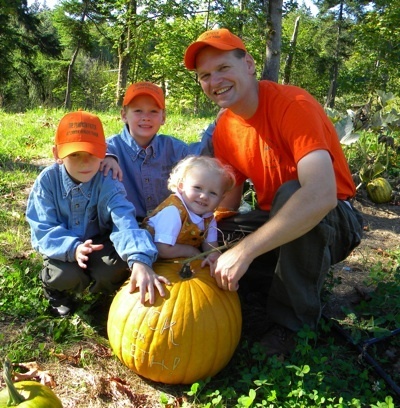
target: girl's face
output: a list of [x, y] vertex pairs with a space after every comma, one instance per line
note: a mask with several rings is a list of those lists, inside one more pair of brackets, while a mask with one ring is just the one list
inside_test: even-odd
[[99, 170], [102, 159], [99, 158], [89, 153], [85, 152], [77, 152], [69, 155], [62, 159], [59, 159], [55, 148], [54, 155], [56, 159], [59, 163], [63, 163], [68, 173], [73, 180], [78, 183], [84, 183], [90, 181], [96, 174]]
[[165, 110], [160, 108], [152, 97], [148, 95], [138, 95], [121, 111], [122, 121], [128, 125], [130, 134], [140, 146], [147, 146], [163, 124], [165, 123]]
[[181, 195], [188, 209], [200, 216], [215, 210], [224, 197], [225, 192], [221, 175], [211, 173], [203, 174], [197, 169], [192, 169], [187, 172], [185, 179], [178, 184], [178, 191]]

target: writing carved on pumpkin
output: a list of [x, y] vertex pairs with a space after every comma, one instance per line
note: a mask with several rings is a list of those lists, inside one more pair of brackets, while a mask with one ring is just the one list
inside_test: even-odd
[[[172, 327], [172, 326], [176, 325], [176, 321], [172, 321], [170, 322], [168, 317], [166, 317], [162, 325], [160, 332], [162, 335], [165, 331], [169, 330], [168, 331], [172, 345], [176, 346], [180, 345], [176, 343], [174, 341], [174, 333]], [[161, 314], [160, 311], [153, 311], [147, 319], [147, 324], [149, 329], [155, 331], [157, 330], [157, 326], [158, 318]], [[151, 321], [155, 315], [157, 315], [157, 319], [155, 319], [155, 324], [152, 324]]]
[[135, 352], [137, 349], [140, 353], [141, 359], [140, 357], [140, 362], [143, 363], [145, 362], [146, 355], [149, 355], [149, 366], [152, 367], [155, 365], [160, 365], [164, 371], [164, 369], [168, 370], [173, 370], [172, 371], [176, 369], [180, 362], [180, 357], [175, 357], [173, 361], [172, 368], [173, 369], [171, 369], [165, 364], [165, 360], [164, 359], [160, 361], [155, 361], [154, 356], [149, 354], [150, 353], [145, 350], [141, 349], [135, 345], [137, 344], [131, 343], [131, 356], [135, 358], [135, 360], [139, 359], [135, 356]]

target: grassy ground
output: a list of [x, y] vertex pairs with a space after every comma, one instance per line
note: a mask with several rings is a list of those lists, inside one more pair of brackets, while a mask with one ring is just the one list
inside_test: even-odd
[[[234, 356], [228, 366], [213, 378], [186, 386], [171, 386], [153, 383], [138, 376], [125, 367], [111, 354], [106, 333], [107, 302], [84, 293], [81, 308], [71, 317], [64, 319], [53, 318], [48, 313], [37, 276], [41, 266], [41, 258], [30, 248], [29, 229], [24, 217], [26, 199], [31, 186], [42, 167], [52, 161], [51, 148], [56, 126], [64, 111], [37, 111], [11, 115], [0, 112], [0, 361], [7, 356], [15, 363], [36, 361], [55, 381], [54, 391], [62, 398], [64, 407], [249, 407], [392, 407], [400, 403], [398, 395], [361, 355], [360, 350], [348, 342], [334, 327], [335, 319], [322, 319], [318, 334], [306, 329], [301, 331], [296, 351], [289, 358], [275, 357], [267, 360], [256, 343], [251, 343], [245, 332]], [[379, 258], [376, 252], [363, 255], [364, 261], [357, 260], [358, 267], [363, 269], [363, 278], [369, 281], [370, 293], [351, 310], [342, 311], [346, 317], [338, 322], [355, 343], [387, 334], [400, 325], [400, 300], [399, 277], [400, 251], [398, 245], [385, 250]], [[184, 118], [170, 116], [162, 129], [163, 133], [175, 135], [186, 140], [195, 140], [202, 129], [210, 122], [206, 119]], [[395, 383], [400, 384], [400, 346], [397, 337], [391, 342], [379, 343], [370, 349], [375, 359], [382, 355], [380, 363], [384, 364]], [[117, 133], [123, 128], [118, 113], [100, 114], [106, 135]], [[332, 274], [327, 281], [325, 301], [329, 304], [331, 295], [338, 285], [337, 275]]]

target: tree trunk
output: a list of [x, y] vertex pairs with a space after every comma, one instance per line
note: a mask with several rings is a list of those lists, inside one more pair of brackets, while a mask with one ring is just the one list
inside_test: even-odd
[[116, 90], [116, 99], [115, 103], [117, 107], [121, 107], [125, 90], [127, 86], [129, 67], [130, 67], [132, 51], [131, 49], [132, 45], [132, 25], [135, 21], [134, 17], [137, 11], [137, 4], [136, 0], [130, 0], [128, 3], [127, 17], [124, 29], [119, 39], [118, 48], [118, 58], [119, 62], [118, 67], [118, 74]]
[[[130, 46], [128, 45], [130, 41], [125, 42], [121, 41], [118, 47], [118, 58], [119, 62], [118, 67], [118, 73], [116, 95], [116, 106], [121, 108], [125, 89], [126, 89], [127, 85], [128, 72], [131, 58], [130, 56], [129, 49]], [[127, 35], [131, 35], [128, 32]]]
[[262, 79], [267, 79], [278, 83], [280, 63], [281, 46], [282, 28], [282, 10], [283, 0], [268, 0], [267, 27], [266, 59], [262, 75]]
[[73, 68], [80, 48], [79, 45], [78, 45], [73, 54], [70, 62], [68, 67], [67, 80], [66, 93], [65, 97], [64, 106], [67, 110], [70, 110], [72, 106], [71, 99], [71, 91], [73, 72]]
[[335, 99], [337, 91], [337, 82], [339, 69], [340, 57], [341, 37], [343, 18], [343, 0], [340, 3], [338, 22], [337, 37], [334, 62], [332, 69], [332, 78], [325, 105], [325, 107], [334, 108], [335, 103]]
[[[64, 105], [66, 109], [70, 110], [72, 106], [71, 97], [71, 90], [73, 74], [73, 70], [75, 62], [82, 44], [81, 40], [78, 40], [76, 46], [75, 50], [72, 56], [70, 63], [68, 67], [67, 80], [66, 94], [65, 98]], [[83, 3], [84, 6], [80, 20], [80, 30], [84, 29], [85, 20], [88, 13], [88, 1]]]
[[296, 46], [298, 32], [299, 26], [300, 16], [298, 16], [295, 21], [294, 29], [293, 32], [289, 48], [289, 52], [285, 63], [283, 80], [282, 81], [283, 84], [289, 84], [290, 82], [290, 77], [293, 60], [294, 55]]

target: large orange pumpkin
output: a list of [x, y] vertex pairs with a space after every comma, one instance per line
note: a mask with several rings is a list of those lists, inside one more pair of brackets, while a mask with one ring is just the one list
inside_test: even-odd
[[114, 352], [125, 365], [141, 376], [154, 381], [169, 384], [191, 384], [201, 379], [216, 375], [231, 359], [240, 340], [242, 321], [240, 302], [237, 293], [221, 290], [216, 284], [215, 279], [210, 276], [209, 267], [201, 268], [201, 260], [191, 262], [190, 269], [195, 273], [188, 277], [181, 277], [182, 263], [157, 262], [153, 267], [155, 272], [168, 278], [172, 285], [166, 286], [166, 297], [157, 296], [154, 305], [141, 304], [138, 292], [130, 294], [126, 283], [116, 295], [110, 307], [107, 328], [110, 345]]

